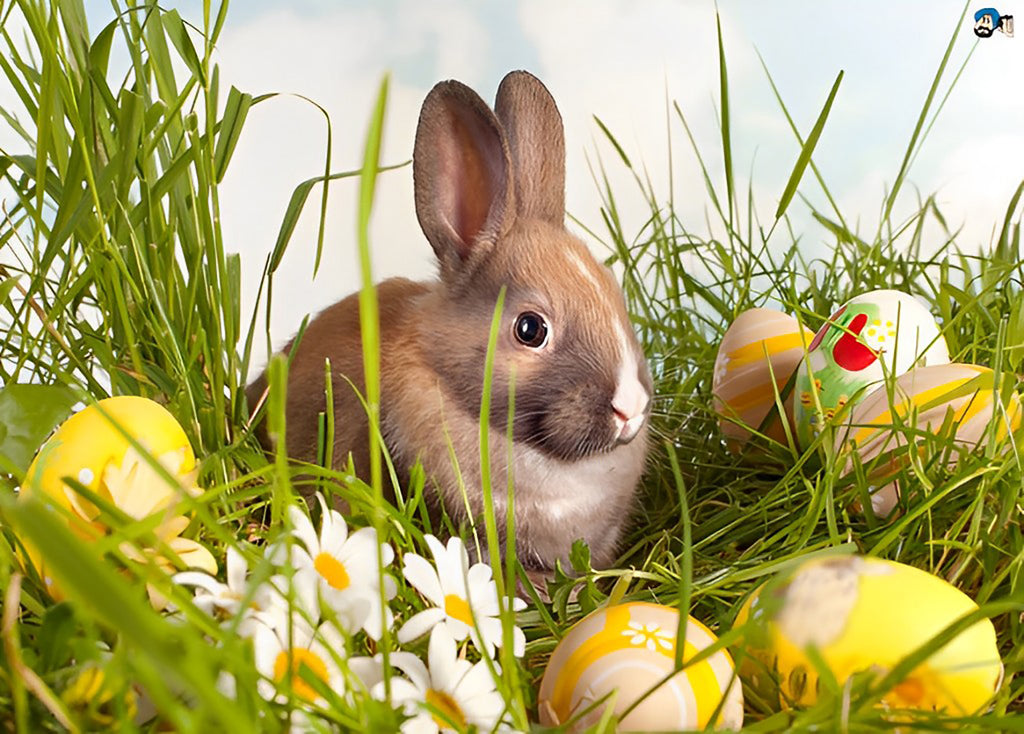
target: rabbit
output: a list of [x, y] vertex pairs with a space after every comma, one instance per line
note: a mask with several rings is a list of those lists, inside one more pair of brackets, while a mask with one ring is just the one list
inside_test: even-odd
[[[557, 560], [565, 566], [574, 540], [586, 540], [595, 569], [612, 564], [646, 460], [648, 419], [652, 392], [651, 373], [627, 315], [623, 294], [611, 270], [596, 261], [585, 244], [564, 228], [565, 158], [562, 119], [546, 86], [526, 71], [513, 71], [500, 82], [494, 111], [470, 88], [455, 80], [437, 83], [423, 103], [414, 143], [413, 170], [416, 215], [439, 264], [439, 278], [431, 283], [392, 278], [377, 285], [380, 323], [380, 434], [401, 476], [419, 459], [427, 477], [428, 501], [458, 522], [483, 518], [479, 426], [485, 358], [499, 289], [507, 288], [494, 362], [489, 444], [497, 528], [506, 528], [507, 470], [513, 474], [516, 554], [532, 579], [549, 578]], [[308, 326], [293, 357], [286, 391], [286, 449], [291, 458], [316, 462], [319, 413], [325, 412], [325, 359], [333, 369], [334, 463], [345, 467], [350, 453], [359, 476], [369, 475], [367, 414], [347, 380], [364, 391], [358, 297], [355, 293], [322, 311]], [[507, 442], [509, 383], [514, 369], [513, 444]], [[249, 386], [249, 404], [254, 406], [266, 390], [265, 374]], [[458, 467], [450, 460], [449, 439]]]

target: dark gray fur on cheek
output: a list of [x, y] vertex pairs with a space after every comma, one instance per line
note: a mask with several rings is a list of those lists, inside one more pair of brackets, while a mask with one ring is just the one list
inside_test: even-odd
[[[495, 430], [505, 432], [508, 423], [510, 374], [513, 364], [538, 363], [529, 369], [524, 366], [516, 371], [513, 438], [555, 458], [571, 461], [615, 448], [615, 438], [610, 409], [615, 387], [615, 376], [609, 366], [615, 363], [615, 355], [598, 355], [599, 346], [587, 337], [587, 333], [569, 320], [549, 324], [557, 332], [549, 346], [532, 356], [512, 340], [511, 331], [518, 314], [524, 310], [536, 310], [513, 286], [507, 297], [492, 377], [490, 424]], [[460, 323], [436, 324], [436, 336], [430, 333], [423, 335], [427, 342], [424, 349], [436, 372], [461, 410], [470, 415], [480, 415], [490, 320], [488, 316], [473, 316], [467, 322], [465, 314], [491, 314], [497, 297], [497, 283], [493, 294], [478, 281], [479, 292], [467, 295], [453, 313], [459, 314]]]
[[[521, 380], [517, 381], [515, 399], [515, 438], [550, 456], [567, 461], [576, 460], [613, 448], [615, 436], [609, 408], [614, 390], [614, 379], [597, 365], [569, 350], [554, 351], [545, 355], [542, 369], [532, 375], [528, 382]], [[492, 413], [492, 423], [507, 415], [507, 400], [505, 406], [495, 406], [496, 412]]]

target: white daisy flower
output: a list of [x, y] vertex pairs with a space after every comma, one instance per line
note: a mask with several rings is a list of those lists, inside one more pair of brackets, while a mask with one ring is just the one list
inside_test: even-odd
[[257, 622], [253, 627], [253, 641], [256, 668], [262, 677], [258, 684], [259, 693], [267, 700], [286, 701], [289, 697], [308, 704], [317, 704], [323, 701], [322, 696], [307, 679], [312, 676], [340, 695], [345, 691], [344, 677], [332, 650], [344, 655], [345, 641], [332, 623], [325, 623], [315, 628], [299, 614], [292, 614], [288, 624], [266, 624], [262, 615], [256, 617]]
[[265, 584], [255, 590], [251, 590], [248, 580], [248, 565], [243, 555], [234, 547], [228, 547], [226, 563], [226, 583], [221, 582], [213, 576], [205, 573], [189, 571], [176, 574], [173, 579], [177, 584], [195, 587], [195, 597], [193, 601], [196, 607], [209, 614], [220, 618], [236, 616], [243, 611], [241, 607], [243, 599], [251, 594], [248, 608], [254, 611], [268, 610], [276, 590]]
[[[347, 525], [341, 514], [327, 506], [322, 496], [317, 494], [322, 510], [321, 530], [318, 536], [308, 516], [296, 506], [290, 506], [289, 513], [295, 535], [303, 547], [292, 546], [292, 563], [297, 569], [310, 568], [319, 580], [320, 596], [346, 625], [349, 631], [354, 631], [361, 627], [375, 640], [382, 636], [382, 612], [376, 549], [380, 546], [383, 566], [388, 567], [394, 559], [394, 551], [389, 544], [378, 544], [375, 528], [363, 528], [349, 535]], [[384, 574], [385, 598], [389, 600], [395, 596], [397, 589], [393, 578]], [[393, 613], [386, 605], [383, 609], [385, 623], [389, 628], [393, 621]]]
[[[406, 643], [425, 634], [443, 622], [454, 640], [460, 641], [469, 636], [479, 651], [493, 658], [495, 646], [502, 646], [503, 632], [499, 613], [499, 601], [491, 567], [483, 562], [469, 566], [468, 555], [461, 538], [452, 537], [445, 548], [433, 535], [426, 535], [425, 539], [435, 559], [436, 568], [425, 559], [413, 553], [405, 553], [403, 572], [406, 579], [429, 601], [436, 606], [413, 615], [399, 630], [397, 635], [399, 642]], [[518, 626], [513, 626], [513, 654], [520, 658], [525, 652], [525, 635]], [[512, 611], [521, 611], [526, 605], [523, 600], [514, 598]], [[479, 629], [479, 636], [474, 626], [474, 618]]]
[[[458, 658], [456, 643], [444, 624], [433, 627], [428, 648], [429, 670], [420, 659], [411, 653], [395, 652], [390, 655], [391, 664], [408, 677], [393, 676], [390, 681], [391, 701], [410, 717], [401, 726], [402, 734], [436, 734], [441, 731], [463, 731], [470, 726], [475, 726], [481, 731], [507, 731], [507, 727], [498, 723], [506, 708], [502, 696], [498, 693], [486, 660], [471, 665], [467, 660]], [[379, 682], [371, 688], [371, 695], [379, 699], [384, 699], [384, 682]]]
[[[308, 569], [299, 570], [289, 578], [282, 575], [272, 576], [254, 589], [248, 575], [248, 565], [243, 555], [235, 547], [228, 547], [226, 584], [209, 574], [189, 571], [176, 574], [173, 579], [177, 584], [195, 587], [194, 606], [218, 619], [240, 618], [237, 632], [246, 638], [253, 635], [252, 625], [258, 616], [261, 623], [273, 626], [285, 624], [291, 612], [299, 611], [312, 621], [319, 619], [316, 580]], [[288, 596], [289, 587], [293, 591], [290, 607]], [[246, 607], [242, 609], [242, 601], [248, 599]]]

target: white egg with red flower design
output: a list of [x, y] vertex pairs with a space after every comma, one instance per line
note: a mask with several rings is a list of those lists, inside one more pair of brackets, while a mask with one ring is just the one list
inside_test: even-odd
[[879, 383], [887, 376], [897, 376], [913, 368], [949, 363], [947, 345], [936, 320], [923, 303], [911, 295], [896, 290], [877, 290], [852, 298], [832, 315], [818, 331], [810, 345], [808, 353], [798, 368], [795, 389], [794, 414], [798, 443], [805, 448], [811, 444], [823, 425], [830, 423], [848, 407], [866, 395], [868, 386]]

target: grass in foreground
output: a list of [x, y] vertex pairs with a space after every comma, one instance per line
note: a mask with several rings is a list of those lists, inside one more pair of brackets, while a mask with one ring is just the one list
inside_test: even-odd
[[[4, 523], [0, 552], [0, 588], [5, 589], [0, 715], [16, 731], [134, 727], [129, 691], [141, 685], [163, 718], [182, 731], [282, 729], [290, 702], [273, 705], [260, 696], [247, 645], [191, 607], [188, 594], [163, 583], [192, 624], [181, 625], [153, 612], [144, 601], [143, 582], [161, 578], [148, 566], [117, 572], [119, 542], [153, 529], [125, 522], [99, 544], [83, 544], [50, 515], [12, 501], [35, 449], [75, 403], [115, 394], [143, 395], [162, 401], [181, 422], [201, 462], [200, 484], [209, 490], [190, 506], [196, 518], [187, 534], [213, 547], [222, 567], [227, 546], [242, 547], [255, 576], [271, 571], [258, 549], [287, 526], [295, 472], [279, 455], [266, 460], [249, 434], [241, 388], [260, 334], [260, 314], [240, 314], [239, 256], [226, 253], [220, 231], [217, 191], [250, 107], [270, 99], [220, 87], [210, 56], [226, 17], [226, 4], [207, 9], [199, 28], [152, 4], [116, 7], [110, 25], [90, 33], [81, 2], [22, 2], [2, 6], [0, 66], [22, 105], [0, 113], [25, 144], [0, 154], [0, 171], [12, 192], [0, 230], [0, 486]], [[910, 162], [921, 148], [949, 74], [950, 42], [874, 233], [852, 231], [837, 208], [812, 213], [834, 239], [827, 258], [807, 260], [784, 216], [810, 173], [833, 201], [811, 157], [841, 83], [841, 74], [806, 137], [792, 124], [803, 149], [776, 211], [764, 222], [750, 200], [743, 202], [732, 172], [726, 55], [720, 57], [724, 190], [704, 171], [715, 237], [697, 234], [616, 145], [604, 165], [626, 165], [650, 202], [650, 218], [640, 233], [625, 230], [599, 165], [597, 183], [605, 195], [603, 239], [622, 265], [629, 304], [656, 376], [655, 452], [624, 553], [615, 569], [594, 572], [581, 551], [574, 560], [581, 581], [561, 580], [549, 605], [533, 605], [516, 619], [528, 638], [522, 662], [504, 656], [497, 685], [519, 727], [534, 719], [536, 690], [548, 655], [572, 623], [611, 597], [681, 605], [721, 634], [727, 632], [744, 597], [787, 563], [817, 551], [852, 549], [922, 567], [953, 582], [992, 614], [1007, 674], [992, 711], [959, 722], [982, 729], [1020, 726], [1024, 542], [1020, 529], [1020, 454], [990, 445], [954, 469], [926, 460], [903, 477], [910, 491], [893, 521], [849, 511], [866, 489], [864, 476], [846, 477], [827, 451], [732, 454], [726, 449], [710, 406], [711, 368], [720, 338], [733, 318], [748, 306], [779, 305], [815, 329], [835, 305], [862, 291], [891, 286], [916, 294], [940, 317], [953, 360], [987, 365], [1019, 378], [1024, 360], [1024, 302], [1018, 189], [994, 247], [970, 256], [959, 252], [953, 231], [934, 255], [921, 236], [927, 219], [946, 225], [930, 198], [905, 222], [891, 219]], [[379, 475], [368, 485], [322, 469], [312, 479], [322, 487], [344, 487], [353, 526], [372, 526], [399, 556], [426, 552], [423, 477], [414, 477], [399, 508], [382, 500]], [[864, 682], [807, 710], [779, 712], [748, 696], [747, 723], [760, 731], [889, 727], [875, 705], [879, 693]], [[33, 538], [73, 582], [75, 601], [54, 605], [36, 578], [19, 576], [18, 537]], [[354, 686], [352, 697], [335, 700], [325, 723], [366, 730], [394, 725], [394, 714]], [[262, 286], [268, 295], [297, 215], [310, 193], [333, 174], [328, 155], [324, 175], [301, 185], [289, 207]], [[384, 94], [371, 123], [361, 216], [369, 217]], [[345, 642], [346, 655], [359, 656], [397, 648], [389, 634], [378, 643], [359, 633]], [[404, 581], [390, 605], [402, 621], [425, 605]], [[129, 49], [130, 70], [115, 77], [108, 64], [114, 43]], [[237, 695], [224, 697], [215, 686], [222, 671], [234, 674]], [[31, 54], [11, 31], [16, 14], [25, 18]], [[688, 136], [685, 114], [675, 107], [670, 121], [677, 139]], [[281, 421], [281, 394], [274, 392], [269, 405], [270, 421]], [[930, 490], [951, 488], [939, 503], [930, 501]], [[189, 70], [185, 79], [172, 74], [172, 60]], [[941, 721], [922, 716], [919, 726], [934, 729]]]

